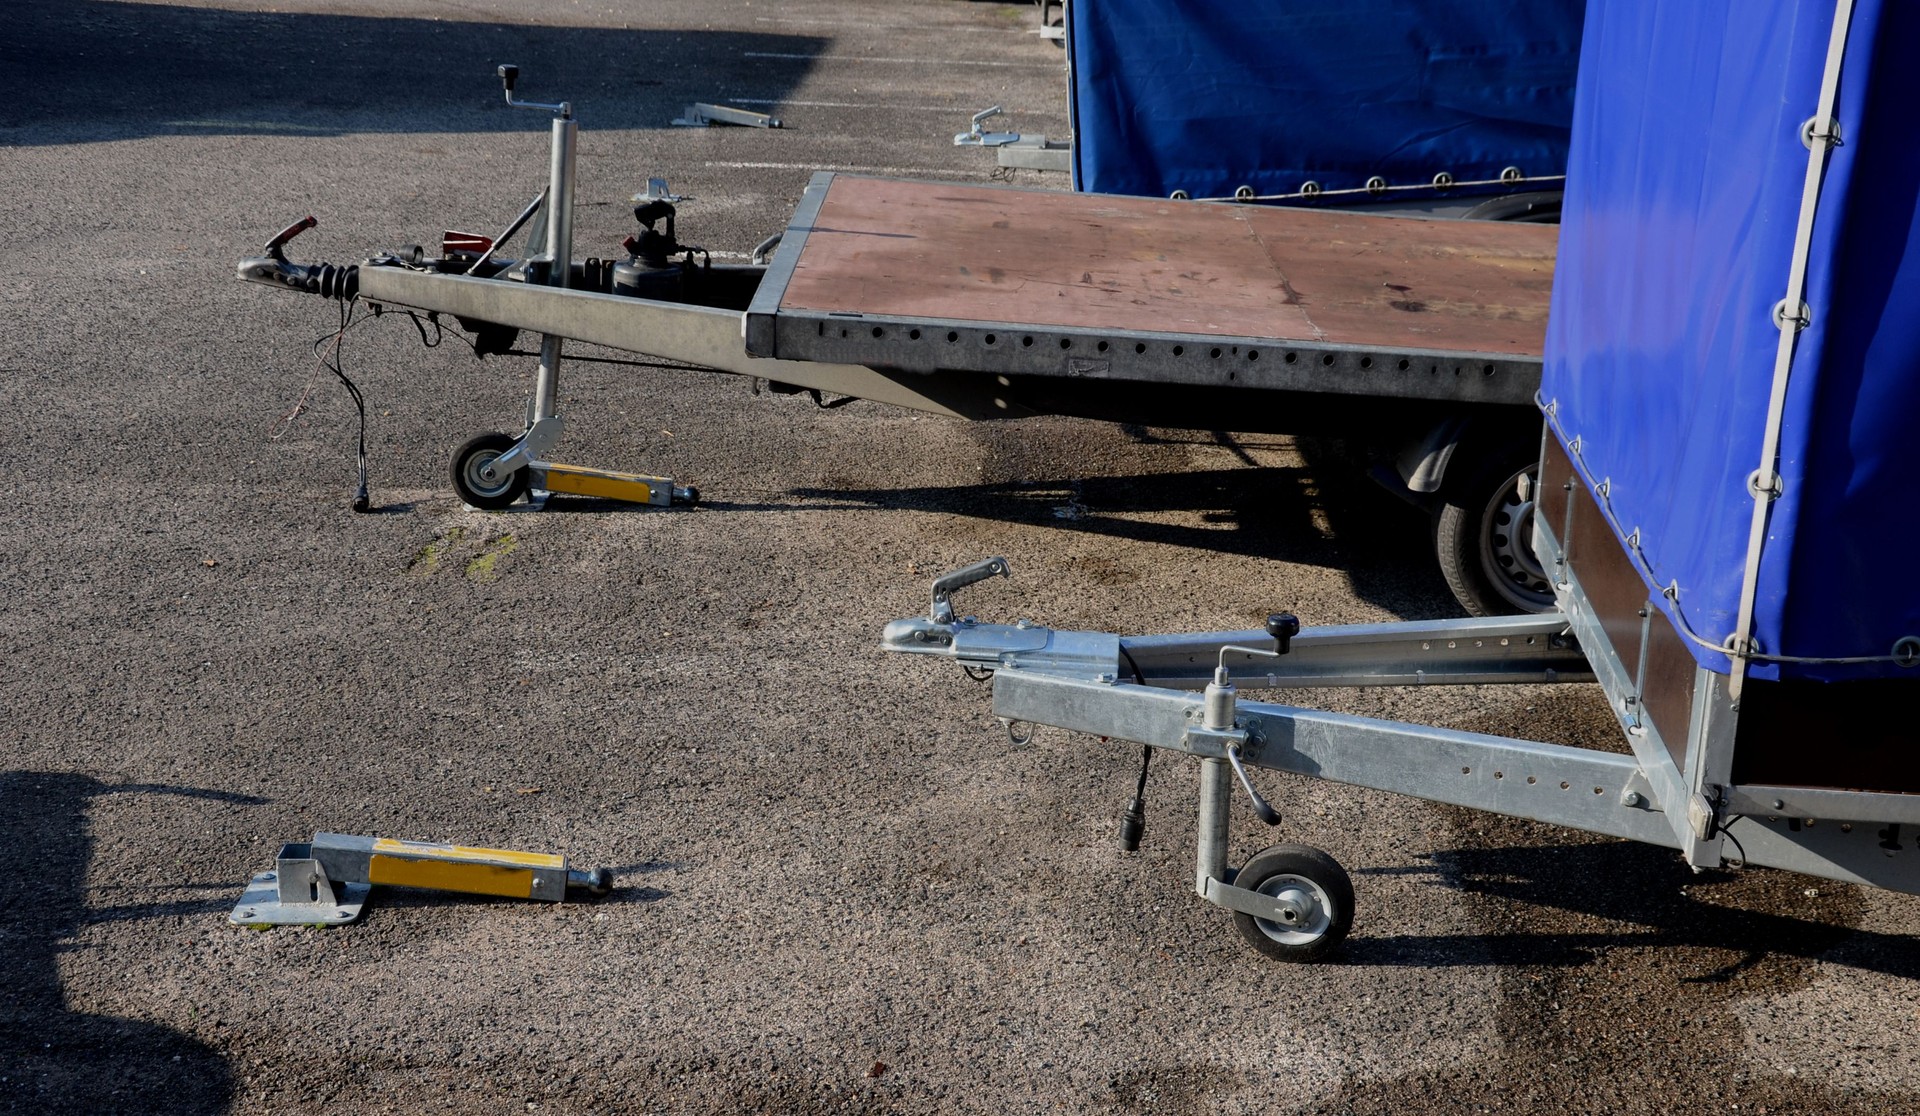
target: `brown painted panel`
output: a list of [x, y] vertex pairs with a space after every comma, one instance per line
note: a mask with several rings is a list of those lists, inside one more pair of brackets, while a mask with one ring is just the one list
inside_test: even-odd
[[1612, 649], [1630, 673], [1636, 668], [1640, 651], [1642, 620], [1640, 612], [1648, 600], [1648, 589], [1583, 483], [1575, 493], [1576, 503], [1568, 549], [1570, 567], [1601, 622]]
[[[1566, 507], [1570, 496], [1574, 503], [1569, 562], [1614, 652], [1630, 674], [1638, 667], [1642, 636], [1641, 610], [1647, 606], [1649, 591], [1627, 552], [1608, 526], [1600, 508], [1576, 472], [1566, 449], [1550, 435], [1544, 452], [1537, 512], [1555, 535], [1567, 530]], [[1684, 641], [1664, 614], [1654, 609], [1647, 644], [1647, 659], [1642, 696], [1644, 713], [1665, 744], [1676, 765], [1684, 769], [1696, 679], [1695, 662]], [[1576, 485], [1571, 493], [1565, 486], [1570, 479]]]
[[[1549, 428], [1543, 452], [1538, 493], [1536, 497], [1536, 514], [1557, 538], [1563, 534], [1566, 502], [1570, 494], [1565, 487], [1567, 481], [1576, 477], [1571, 461], [1566, 451]], [[1561, 538], [1563, 547], [1566, 539]]]
[[1684, 770], [1692, 719], [1692, 710], [1698, 676], [1698, 665], [1687, 645], [1666, 614], [1655, 609], [1648, 641], [1648, 653], [1643, 698], [1645, 714], [1665, 744], [1676, 766]]
[[1525, 357], [1541, 355], [1557, 238], [1553, 226], [1401, 218], [1340, 212], [1224, 205], [837, 176], [829, 186], [782, 298], [782, 309], [1002, 323], [1042, 328], [1129, 329]]

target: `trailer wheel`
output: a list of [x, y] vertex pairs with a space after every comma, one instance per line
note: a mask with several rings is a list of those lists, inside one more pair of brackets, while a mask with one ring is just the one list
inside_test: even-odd
[[1320, 849], [1296, 844], [1282, 844], [1268, 848], [1252, 858], [1233, 879], [1234, 886], [1286, 901], [1300, 914], [1297, 921], [1279, 922], [1235, 911], [1233, 916], [1237, 929], [1259, 952], [1278, 960], [1292, 962], [1316, 961], [1328, 955], [1346, 936], [1352, 925], [1354, 897], [1350, 876], [1330, 855]]
[[513, 446], [516, 439], [503, 433], [491, 432], [476, 436], [459, 447], [452, 455], [450, 473], [452, 484], [462, 500], [473, 507], [485, 510], [498, 510], [506, 508], [525, 495], [530, 481], [526, 469], [517, 469], [503, 477], [489, 482], [482, 471]]
[[1552, 586], [1532, 548], [1533, 499], [1523, 496], [1523, 477], [1529, 495], [1537, 479], [1537, 466], [1531, 445], [1515, 445], [1471, 463], [1462, 476], [1448, 479], [1435, 523], [1435, 550], [1442, 572], [1455, 597], [1472, 616], [1546, 612], [1555, 606]]

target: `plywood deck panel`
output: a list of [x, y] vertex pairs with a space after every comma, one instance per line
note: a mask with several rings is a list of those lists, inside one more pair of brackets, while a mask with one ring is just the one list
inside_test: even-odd
[[1552, 226], [1392, 217], [1360, 213], [1209, 204], [836, 176], [812, 221], [788, 235], [804, 234], [804, 244], [781, 296], [779, 308], [882, 318], [955, 320], [1044, 329], [1135, 330], [1387, 349], [1484, 354], [1537, 359], [1542, 351], [1557, 232]]

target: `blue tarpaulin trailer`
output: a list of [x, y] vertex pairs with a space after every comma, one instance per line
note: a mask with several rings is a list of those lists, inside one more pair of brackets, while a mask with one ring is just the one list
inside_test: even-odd
[[[1731, 7], [1644, 2], [1597, 5], [1589, 29], [1557, 283], [1553, 295], [1541, 401], [1550, 423], [1539, 524], [1564, 578], [1581, 585], [1584, 622], [1604, 628], [1622, 677], [1611, 687], [1645, 708], [1647, 735], [1666, 742], [1682, 793], [1763, 803], [1775, 815], [1818, 819], [1881, 796], [1873, 821], [1912, 824], [1920, 793], [1920, 740], [1910, 716], [1920, 691], [1920, 583], [1911, 574], [1920, 521], [1906, 456], [1920, 412], [1920, 146], [1905, 64], [1920, 41], [1920, 8], [1898, 0], [1803, 0]], [[1880, 838], [1889, 859], [1913, 846], [1894, 824]]]
[[[1237, 4], [1198, 4], [1176, 0], [1075, 0], [1069, 13], [1070, 105], [1074, 130], [1073, 183], [1081, 191], [1165, 197], [1232, 198], [1238, 191], [1295, 202], [1453, 197], [1558, 186], [1566, 164], [1584, 0], [1266, 0]], [[1441, 174], [1454, 185], [1432, 189]]]
[[1905, 67], [1920, 44], [1920, 6], [1883, 0], [1856, 2], [1834, 72], [1829, 65], [1830, 0], [1763, 4], [1599, 4], [1591, 24], [1591, 79], [1584, 82], [1543, 377], [1544, 407], [1586, 490], [1600, 492], [1616, 541], [1631, 553], [1655, 604], [1701, 666], [1724, 673], [1736, 668], [1725, 648], [1751, 640], [1745, 668], [1752, 678], [1838, 680], [1911, 677], [1892, 649], [1920, 632], [1920, 580], [1911, 575], [1920, 535], [1910, 450], [1920, 409], [1920, 238], [1914, 197], [1920, 186], [1920, 120]]
[[[1552, 581], [1557, 609], [1545, 616], [1303, 629], [1288, 615], [1250, 631], [1128, 637], [954, 620], [953, 593], [1007, 567], [997, 558], [937, 581], [930, 615], [889, 625], [886, 646], [993, 670], [996, 715], [1182, 752], [1202, 759], [1196, 892], [1233, 911], [1241, 932], [1261, 951], [1293, 961], [1323, 956], [1351, 925], [1352, 885], [1344, 870], [1321, 850], [1280, 844], [1229, 870], [1226, 817], [1236, 775], [1262, 819], [1278, 823], [1247, 770], [1277, 769], [1669, 846], [1695, 868], [1763, 866], [1920, 893], [1920, 592], [1920, 516], [1905, 457], [1920, 410], [1920, 158], [1908, 63], [1920, 41], [1920, 7], [1905, 0], [1591, 0], [1586, 20], [1540, 397], [1548, 428], [1520, 530]], [[1238, 700], [1241, 687], [1598, 681], [1630, 749], [1601, 751]]]

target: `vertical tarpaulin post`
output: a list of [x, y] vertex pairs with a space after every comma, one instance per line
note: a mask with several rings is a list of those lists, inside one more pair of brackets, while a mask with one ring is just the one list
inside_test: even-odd
[[1761, 557], [1772, 506], [1784, 488], [1779, 469], [1779, 450], [1790, 370], [1798, 334], [1810, 321], [1811, 310], [1803, 299], [1815, 219], [1829, 153], [1839, 139], [1835, 108], [1854, 0], [1837, 0], [1816, 112], [1801, 135], [1809, 152], [1785, 295], [1772, 312], [1780, 331], [1759, 463], [1747, 485], [1753, 504], [1735, 628], [1726, 647], [1731, 663], [1729, 696], [1736, 709], [1747, 671], [1754, 655], [1753, 636]]

